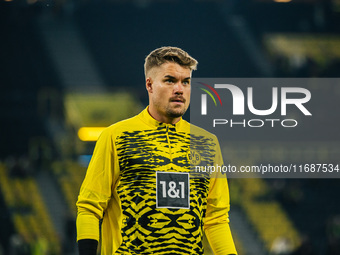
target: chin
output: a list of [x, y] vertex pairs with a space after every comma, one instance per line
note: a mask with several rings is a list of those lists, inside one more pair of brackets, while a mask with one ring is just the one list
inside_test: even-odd
[[184, 115], [188, 108], [186, 105], [182, 105], [180, 106], [178, 105], [174, 107], [167, 107], [165, 111], [166, 115], [171, 118], [176, 118], [180, 117]]
[[168, 111], [168, 116], [173, 118], [177, 118], [183, 116], [185, 114], [186, 110], [180, 110], [176, 111]]

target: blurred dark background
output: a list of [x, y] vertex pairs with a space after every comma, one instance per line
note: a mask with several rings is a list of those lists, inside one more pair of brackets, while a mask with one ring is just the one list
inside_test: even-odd
[[[194, 77], [223, 77], [246, 78], [265, 77], [306, 78], [338, 78], [340, 70], [340, 0], [158, 0], [0, 0], [0, 108], [1, 112], [0, 139], [0, 254], [77, 254], [75, 238], [76, 199], [95, 142], [78, 137], [80, 127], [103, 127], [137, 113], [147, 105], [148, 101], [144, 85], [143, 60], [149, 52], [158, 47], [171, 45], [183, 48], [199, 61], [198, 70], [194, 72]], [[230, 179], [231, 205], [231, 224], [240, 255], [279, 254], [302, 254], [331, 255], [340, 254], [340, 207], [337, 197], [340, 181], [336, 179], [255, 179]], [[244, 142], [226, 147], [237, 163], [251, 165], [259, 162], [276, 160], [284, 146], [284, 140], [257, 137], [257, 142]], [[339, 139], [325, 141], [299, 143], [294, 146], [296, 158], [310, 162], [314, 159], [318, 163], [339, 163]], [[340, 87], [318, 87], [320, 94], [335, 100], [340, 96]], [[340, 111], [335, 102], [332, 113]], [[328, 120], [327, 125], [337, 126], [336, 122]], [[291, 158], [283, 158], [281, 162], [290, 162]], [[262, 156], [253, 157], [255, 152]], [[208, 247], [206, 254], [211, 254]]]

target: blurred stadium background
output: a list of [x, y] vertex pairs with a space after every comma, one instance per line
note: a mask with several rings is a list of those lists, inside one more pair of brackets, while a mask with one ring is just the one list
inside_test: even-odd
[[[200, 61], [198, 70], [193, 74], [198, 77], [338, 77], [340, 73], [340, 0], [92, 0], [0, 0], [0, 104], [1, 114], [0, 137], [0, 254], [20, 255], [61, 254], [76, 254], [75, 232], [76, 202], [78, 191], [94, 146], [94, 140], [101, 128], [137, 113], [147, 105], [147, 94], [144, 88], [143, 64], [145, 56], [154, 48], [167, 45], [180, 46]], [[338, 197], [340, 180], [334, 179], [230, 179], [230, 188], [232, 209], [231, 216], [232, 228], [240, 255], [293, 254], [340, 255], [340, 205]], [[258, 151], [258, 160], [269, 160], [278, 156], [283, 141], [277, 140], [255, 146], [245, 141], [240, 148], [235, 147], [225, 148], [234, 159], [252, 164], [255, 159], [246, 155], [250, 152]], [[323, 144], [317, 156], [329, 159], [329, 147], [339, 151], [339, 138]], [[297, 148], [296, 154], [303, 156], [307, 146]], [[339, 90], [324, 92], [338, 97]], [[211, 254], [208, 246], [206, 253]]]

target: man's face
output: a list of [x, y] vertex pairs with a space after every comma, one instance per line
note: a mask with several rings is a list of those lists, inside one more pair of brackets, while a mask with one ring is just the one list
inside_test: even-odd
[[176, 63], [171, 62], [167, 62], [158, 67], [155, 67], [151, 69], [146, 80], [146, 86], [149, 93], [149, 112], [158, 121], [166, 123], [176, 123], [186, 111], [190, 102], [190, 94], [191, 88], [190, 84], [191, 74], [191, 69], [183, 67]]

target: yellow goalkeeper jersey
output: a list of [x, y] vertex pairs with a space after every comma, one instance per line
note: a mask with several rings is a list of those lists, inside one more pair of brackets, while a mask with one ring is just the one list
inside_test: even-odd
[[204, 230], [215, 254], [236, 254], [236, 252], [230, 231], [228, 214], [229, 208], [229, 193], [226, 175], [214, 176], [210, 172], [198, 171], [196, 166], [210, 166], [223, 164], [218, 141], [215, 136], [190, 124], [182, 119], [174, 125], [161, 123], [152, 118], [146, 108], [137, 116], [117, 123], [105, 129], [98, 140], [84, 180], [81, 187], [77, 203], [78, 212], [77, 219], [77, 239], [92, 239], [99, 240], [101, 235], [101, 255], [124, 254], [204, 254], [202, 242]]

